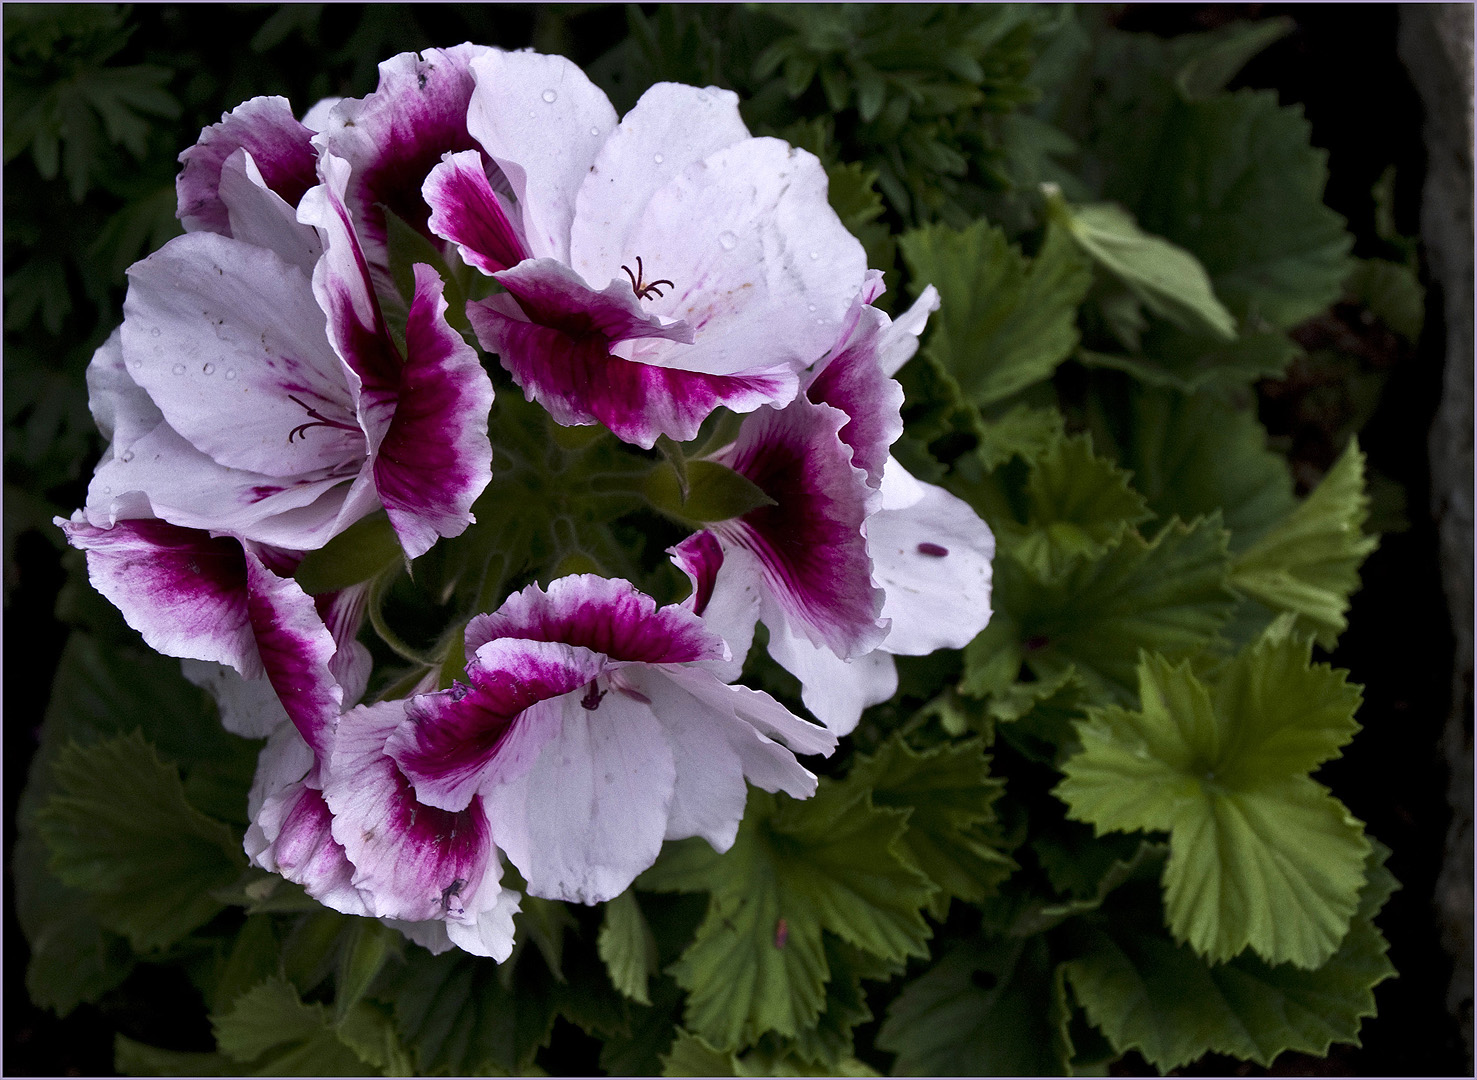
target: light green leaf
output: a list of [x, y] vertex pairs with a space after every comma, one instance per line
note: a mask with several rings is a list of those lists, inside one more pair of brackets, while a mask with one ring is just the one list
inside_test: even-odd
[[1045, 939], [1038, 936], [1023, 941], [971, 942], [945, 955], [919, 978], [908, 984], [892, 1005], [877, 1038], [878, 1046], [898, 1054], [892, 1070], [896, 1075], [1025, 1076], [1066, 1074], [1072, 1050], [1066, 1031], [1069, 1015], [1061, 981], [1056, 977]]
[[[1173, 521], [1149, 542], [1134, 532], [1127, 533], [1098, 559], [1079, 561], [1069, 573], [1047, 584], [1034, 579], [1014, 560], [996, 560], [996, 608], [1014, 620], [1023, 660], [1041, 680], [1054, 677], [1071, 664], [1092, 692], [1107, 692], [1126, 702], [1135, 688], [1135, 669], [1140, 648], [1180, 659], [1205, 647], [1229, 616], [1235, 599], [1226, 584], [1229, 561], [1226, 550], [1227, 535], [1215, 516], [1186, 525]], [[966, 689], [977, 662], [973, 643], [966, 650]]]
[[956, 379], [965, 397], [977, 405], [988, 405], [1047, 378], [1077, 344], [1076, 310], [1092, 281], [1089, 268], [1061, 227], [1049, 224], [1040, 254], [1028, 260], [1009, 244], [1003, 232], [980, 219], [961, 232], [936, 224], [905, 233], [898, 242], [918, 288], [931, 282], [939, 291], [942, 305], [925, 336], [923, 353]]
[[667, 1077], [698, 1076], [713, 1076], [734, 1077], [745, 1075], [741, 1072], [735, 1053], [716, 1050], [699, 1036], [681, 1029], [668, 1052], [661, 1056], [662, 1076]]
[[1014, 522], [996, 521], [996, 536], [1009, 546], [1010, 553], [1044, 582], [1062, 576], [1079, 557], [1096, 558], [1104, 553], [1107, 544], [1150, 517], [1144, 498], [1130, 486], [1130, 476], [1107, 459], [1094, 455], [1090, 436], [1080, 435], [1058, 440], [1049, 451], [1033, 461], [1023, 497], [1027, 515], [1024, 527]]
[[1419, 339], [1425, 316], [1425, 293], [1412, 266], [1377, 259], [1359, 259], [1345, 286], [1346, 290], [1356, 299], [1364, 303], [1384, 324], [1414, 345]]
[[[697, 524], [729, 520], [762, 506], [773, 505], [774, 501], [747, 477], [717, 462], [705, 460], [685, 462], [685, 477], [679, 478], [674, 468], [665, 464], [652, 469], [643, 480], [643, 493], [654, 507], [682, 521]], [[682, 482], [687, 482], [684, 496]]]
[[1175, 83], [1188, 100], [1204, 99], [1221, 91], [1249, 60], [1297, 28], [1294, 20], [1286, 16], [1250, 22], [1237, 22], [1204, 34], [1183, 35], [1170, 41], [1167, 46], [1171, 59], [1181, 64], [1175, 74]]
[[232, 1009], [212, 1019], [219, 1050], [234, 1060], [248, 1066], [247, 1075], [278, 1075], [351, 1076], [371, 1073], [366, 1063], [337, 1036], [322, 1005], [302, 1003], [295, 988], [278, 976], [263, 981], [237, 999]]
[[1029, 460], [1036, 460], [1058, 441], [1063, 432], [1063, 417], [1057, 409], [1036, 407], [1021, 404], [1013, 407], [1001, 416], [984, 420], [977, 426], [976, 432], [979, 442], [976, 452], [982, 469], [994, 469], [1017, 455]]
[[990, 894], [1014, 869], [1014, 862], [998, 848], [999, 839], [993, 803], [1003, 791], [1003, 782], [991, 776], [983, 743], [977, 740], [947, 744], [919, 753], [896, 735], [886, 741], [874, 755], [856, 760], [847, 783], [871, 788], [873, 805], [908, 811], [907, 828], [900, 842], [905, 853], [939, 888], [928, 905], [931, 916], [942, 921], [946, 917], [951, 897], [973, 903]]
[[361, 519], [336, 536], [323, 547], [307, 553], [295, 571], [293, 577], [305, 591], [313, 595], [336, 591], [367, 581], [405, 561], [404, 554], [387, 514], [380, 512]]
[[1359, 695], [1333, 668], [1309, 664], [1310, 642], [1291, 637], [1284, 621], [1232, 661], [1212, 693], [1184, 663], [1176, 667], [1158, 656], [1145, 656], [1139, 667], [1141, 712], [1114, 707], [1096, 709], [1077, 727], [1083, 750], [1067, 761], [1055, 793], [1068, 804], [1070, 818], [1092, 823], [1097, 831], [1161, 830], [1170, 832], [1170, 857], [1164, 876], [1168, 921], [1172, 934], [1215, 962], [1231, 959], [1249, 946], [1269, 961], [1316, 969], [1337, 949], [1356, 907], [1368, 845], [1359, 822], [1307, 774], [1352, 736]]
[[709, 909], [690, 947], [669, 971], [689, 993], [685, 1014], [687, 1027], [721, 1050], [751, 1045], [768, 1030], [792, 1038], [817, 1021], [830, 975], [821, 935], [828, 929], [847, 942], [891, 962], [924, 955], [930, 931], [921, 914], [933, 891], [928, 879], [909, 862], [901, 849], [906, 813], [872, 806], [865, 788], [824, 782], [815, 797], [801, 802], [751, 789], [747, 811], [733, 847], [720, 857], [699, 840], [670, 846], [656, 865], [637, 881], [640, 889], [711, 892]]
[[122, 1034], [116, 1034], [114, 1044], [114, 1067], [120, 1075], [197, 1077], [202, 1076], [236, 1076], [240, 1074], [240, 1066], [219, 1052], [195, 1052], [168, 1050], [133, 1040]]
[[1085, 253], [1126, 286], [1150, 310], [1188, 332], [1206, 334], [1228, 342], [1236, 337], [1236, 324], [1232, 315], [1216, 297], [1209, 277], [1197, 259], [1182, 248], [1140, 229], [1130, 213], [1112, 203], [1070, 207], [1057, 196], [1048, 199], [1049, 214], [1064, 225]]
[[1187, 393], [1214, 388], [1244, 388], [1260, 379], [1281, 377], [1290, 362], [1302, 352], [1298, 345], [1280, 332], [1249, 330], [1231, 342], [1192, 334], [1167, 324], [1156, 324], [1143, 335], [1138, 351], [1131, 355], [1105, 353], [1083, 349], [1076, 356], [1083, 365], [1122, 371], [1149, 385], [1174, 388]]
[[612, 983], [623, 995], [640, 1004], [651, 1005], [647, 983], [658, 967], [657, 945], [631, 889], [605, 904], [605, 917], [597, 939], [597, 947], [600, 958], [605, 964]]
[[1173, 943], [1158, 924], [1152, 892], [1124, 890], [1114, 896], [1113, 910], [1084, 930], [1076, 945], [1077, 957], [1064, 965], [1072, 990], [1089, 1017], [1120, 1053], [1136, 1050], [1163, 1072], [1184, 1065], [1208, 1052], [1231, 1054], [1267, 1066], [1284, 1050], [1324, 1056], [1333, 1042], [1357, 1043], [1362, 1018], [1376, 1014], [1373, 987], [1396, 973], [1386, 956], [1387, 945], [1372, 920], [1396, 885], [1383, 864], [1389, 852], [1376, 842], [1367, 860], [1358, 910], [1338, 950], [1315, 971], [1287, 964], [1271, 965], [1248, 953], [1221, 965], [1209, 965], [1186, 946]]
[[52, 768], [56, 790], [37, 814], [37, 827], [52, 853], [51, 868], [59, 880], [90, 893], [102, 923], [128, 937], [139, 952], [165, 947], [209, 920], [223, 906], [210, 895], [212, 890], [232, 883], [246, 865], [239, 838], [227, 827], [195, 810], [187, 801], [176, 768], [162, 764], [151, 746], [137, 732], [80, 748], [73, 744], [60, 751]]
[[1368, 514], [1369, 500], [1364, 488], [1364, 457], [1353, 440], [1332, 468], [1306, 499], [1235, 561], [1231, 578], [1232, 586], [1275, 609], [1296, 613], [1301, 628], [1315, 632], [1321, 645], [1331, 649], [1347, 624], [1346, 615], [1352, 593], [1359, 589], [1359, 566], [1378, 545], [1378, 537], [1364, 535], [1362, 528]]

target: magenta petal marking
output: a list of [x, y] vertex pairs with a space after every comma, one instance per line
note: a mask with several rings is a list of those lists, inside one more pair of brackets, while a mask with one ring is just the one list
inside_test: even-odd
[[531, 321], [560, 331], [572, 337], [600, 336], [610, 343], [634, 339], [657, 338], [690, 344], [694, 339], [694, 329], [684, 321], [672, 321], [643, 309], [631, 283], [622, 276], [597, 292], [575, 271], [554, 259], [542, 258], [527, 260], [494, 276], [514, 296]]
[[723, 564], [724, 556], [721, 544], [712, 533], [704, 530], [690, 536], [679, 544], [666, 550], [672, 555], [677, 566], [687, 574], [693, 585], [693, 593], [685, 604], [695, 614], [701, 616], [706, 609], [713, 592], [717, 574]]
[[433, 209], [426, 225], [431, 232], [457, 244], [464, 259], [471, 265], [489, 275], [511, 268], [528, 257], [522, 241], [506, 214], [486, 176], [481, 155], [476, 150], [450, 155], [430, 172], [423, 187], [424, 200]]
[[409, 558], [419, 557], [441, 537], [460, 534], [472, 522], [471, 505], [491, 480], [492, 451], [488, 433], [488, 417], [493, 399], [493, 387], [474, 350], [446, 323], [443, 284], [434, 270], [425, 264], [415, 264], [416, 293], [410, 309], [406, 333], [407, 360], [401, 372], [393, 418], [379, 447], [374, 467], [375, 486]]
[[265, 96], [250, 99], [222, 117], [222, 121], [203, 130], [197, 143], [178, 156], [183, 167], [177, 179], [178, 217], [188, 231], [213, 231], [230, 237], [229, 214], [218, 193], [222, 164], [236, 149], [245, 148], [256, 164], [268, 188], [295, 207], [305, 192], [317, 182], [315, 153], [311, 144], [312, 132], [297, 121], [286, 98]]
[[[414, 698], [406, 703], [406, 719], [387, 740], [386, 750], [414, 785], [421, 801], [450, 810], [464, 809], [479, 786], [490, 780], [511, 778], [526, 771], [552, 729], [530, 734], [543, 737], [513, 739], [522, 715], [536, 703], [566, 694], [594, 681], [606, 667], [602, 656], [558, 643], [502, 639], [483, 644], [467, 669], [472, 684]], [[520, 760], [501, 760], [510, 752]]]
[[837, 435], [847, 418], [836, 409], [800, 398], [783, 410], [763, 409], [745, 418], [738, 441], [719, 455], [719, 459], [750, 479], [776, 502], [714, 527], [721, 538], [751, 550], [762, 566], [767, 585], [784, 612], [816, 645], [825, 645], [845, 659], [874, 649], [885, 635], [885, 624], [878, 625], [884, 594], [873, 585], [863, 526], [871, 493], [863, 475], [851, 465], [851, 450]]
[[233, 667], [245, 678], [255, 678], [263, 672], [248, 616], [246, 565], [240, 543], [232, 538], [212, 538], [208, 533], [153, 520], [120, 521], [111, 528], [98, 528], [81, 520], [55, 519], [72, 545], [87, 552], [89, 577], [94, 587], [120, 610], [128, 624], [140, 633], [149, 646], [164, 655], [218, 662]]
[[862, 308], [859, 323], [848, 342], [840, 352], [824, 363], [805, 391], [806, 397], [815, 403], [832, 405], [847, 415], [848, 421], [840, 430], [840, 438], [852, 448], [852, 464], [865, 471], [870, 487], [879, 487], [890, 446], [904, 432], [901, 412], [904, 396], [901, 385], [884, 373], [878, 359], [879, 339], [888, 324], [887, 315], [873, 308]]
[[676, 604], [658, 608], [654, 600], [623, 579], [608, 579], [593, 575], [577, 575], [557, 579], [544, 591], [534, 584], [509, 597], [496, 612], [475, 617], [466, 629], [466, 646], [469, 659], [477, 655], [482, 646], [501, 637], [565, 643], [585, 648], [618, 661], [670, 664], [724, 658], [724, 642], [695, 615]]
[[679, 442], [692, 439], [707, 416], [720, 404], [742, 414], [769, 403], [790, 401], [798, 384], [796, 375], [786, 367], [755, 371], [739, 376], [721, 376], [653, 366], [611, 355], [608, 340], [598, 334], [580, 335], [510, 317], [488, 302], [469, 304], [467, 313], [483, 346], [496, 354], [530, 401], [537, 401], [563, 426], [602, 423], [623, 440], [649, 449], [662, 433]]
[[320, 617], [315, 602], [292, 578], [274, 575], [250, 549], [245, 553], [247, 577], [247, 605], [264, 669], [287, 714], [316, 755], [325, 755], [327, 734], [343, 707], [343, 690], [329, 669], [338, 648], [333, 636]]
[[331, 831], [332, 815], [321, 791], [304, 785], [283, 820], [268, 857], [280, 874], [288, 880], [303, 885], [308, 894], [331, 908], [357, 915], [367, 914], [362, 899], [352, 885], [355, 868], [349, 860], [343, 847], [333, 837]]

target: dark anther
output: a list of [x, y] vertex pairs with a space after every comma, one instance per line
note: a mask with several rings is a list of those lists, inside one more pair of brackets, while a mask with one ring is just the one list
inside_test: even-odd
[[456, 878], [442, 891], [440, 901], [443, 912], [448, 911], [451, 899], [458, 896], [466, 883], [465, 879]]
[[675, 283], [667, 279], [658, 279], [650, 283], [643, 284], [644, 268], [642, 262], [642, 257], [637, 256], [637, 271], [633, 274], [629, 267], [622, 263], [621, 269], [626, 272], [631, 281], [633, 290], [638, 299], [647, 299], [651, 293], [661, 298], [663, 294], [658, 287], [664, 285], [675, 288]]
[[293, 395], [288, 395], [290, 399], [302, 407], [309, 416], [313, 418], [310, 422], [297, 426], [289, 432], [289, 444], [309, 429], [316, 426], [328, 426], [351, 431], [358, 431], [357, 427], [329, 419]]
[[926, 556], [937, 557], [944, 557], [948, 555], [948, 549], [940, 545], [929, 542], [922, 542], [917, 545], [917, 549], [918, 553]]
[[593, 711], [597, 709], [606, 691], [602, 691], [598, 690], [596, 682], [591, 682], [588, 686], [586, 692], [581, 700], [581, 705], [587, 710]]

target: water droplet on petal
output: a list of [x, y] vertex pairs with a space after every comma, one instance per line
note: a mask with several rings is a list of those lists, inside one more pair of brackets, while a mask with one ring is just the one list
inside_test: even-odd
[[809, 253], [810, 259], [814, 261], [819, 259], [819, 253], [814, 251]]
[[659, 165], [663, 163], [665, 159], [663, 155], [659, 153], [654, 155], [654, 162]]
[[209, 375], [213, 373], [215, 369], [214, 365], [210, 363], [206, 363], [202, 369], [204, 374]]
[[150, 331], [152, 337], [157, 338], [161, 336], [161, 332], [160, 328], [156, 327]]
[[543, 101], [551, 104], [555, 102], [558, 96], [556, 91], [552, 89], [545, 89], [541, 95]]
[[234, 368], [228, 368], [226, 371], [224, 376], [226, 380], [236, 380], [237, 374]]
[[107, 486], [105, 485], [102, 490], [105, 495], [112, 495], [112, 490], [111, 486]]
[[738, 239], [735, 233], [728, 231], [724, 231], [719, 236], [719, 241], [722, 247], [726, 250], [732, 250], [736, 247]]
[[814, 313], [817, 309], [816, 304], [808, 304], [808, 312]]
[[184, 374], [186, 369], [184, 364], [175, 364], [172, 370], [175, 375], [179, 375]]
[[140, 358], [134, 358], [129, 365], [136, 370], [141, 369], [143, 362]]
[[598, 136], [600, 133], [600, 129], [597, 127], [591, 127], [590, 132], [591, 136]]
[[125, 451], [121, 457], [122, 462], [127, 463], [132, 461], [135, 455], [132, 449]]

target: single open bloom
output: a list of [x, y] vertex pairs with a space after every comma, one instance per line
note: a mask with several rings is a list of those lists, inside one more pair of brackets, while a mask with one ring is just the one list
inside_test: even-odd
[[672, 550], [674, 562], [692, 578], [695, 592], [687, 603], [726, 638], [736, 657], [726, 674], [736, 678], [759, 620], [768, 628], [770, 655], [800, 679], [804, 704], [839, 735], [853, 730], [864, 707], [888, 699], [897, 688], [893, 654], [918, 655], [967, 644], [989, 621], [993, 535], [968, 505], [941, 488], [915, 480], [887, 451], [902, 431], [902, 389], [891, 376], [913, 354], [928, 314], [939, 302], [931, 286], [896, 323], [871, 305], [881, 280], [872, 277], [838, 344], [807, 376], [805, 391], [784, 409], [762, 409], [744, 419], [737, 440], [714, 457], [747, 477], [775, 502], [695, 534]]
[[741, 413], [794, 398], [799, 372], [830, 348], [864, 279], [864, 252], [827, 203], [825, 171], [813, 156], [773, 138], [750, 138], [731, 92], [666, 83], [654, 84], [620, 122], [606, 96], [568, 59], [531, 53], [488, 52], [470, 63], [476, 82], [467, 127], [482, 149], [449, 154], [425, 182], [431, 230], [456, 244], [467, 263], [493, 276], [506, 292], [469, 305], [468, 314], [483, 346], [496, 353], [526, 394], [566, 425], [602, 423], [624, 440], [650, 448], [660, 434], [682, 441], [693, 437], [702, 421], [719, 404]]
[[[591, 903], [615, 897], [655, 860], [663, 840], [701, 835], [720, 851], [732, 844], [746, 803], [746, 781], [802, 798], [812, 793], [817, 779], [795, 760], [795, 753], [830, 753], [835, 736], [794, 716], [765, 694], [722, 682], [710, 669], [728, 657], [723, 641], [697, 617], [675, 605], [661, 608], [626, 582], [587, 575], [557, 579], [546, 591], [532, 585], [466, 627], [467, 683], [439, 692], [357, 708], [340, 718], [324, 768], [323, 791], [332, 814], [332, 830], [356, 870], [353, 884], [370, 897], [374, 914], [418, 919], [436, 896], [463, 896], [489, 864], [477, 861], [486, 844], [497, 845], [520, 871], [533, 895]], [[444, 849], [439, 861], [405, 853], [433, 833]]]

